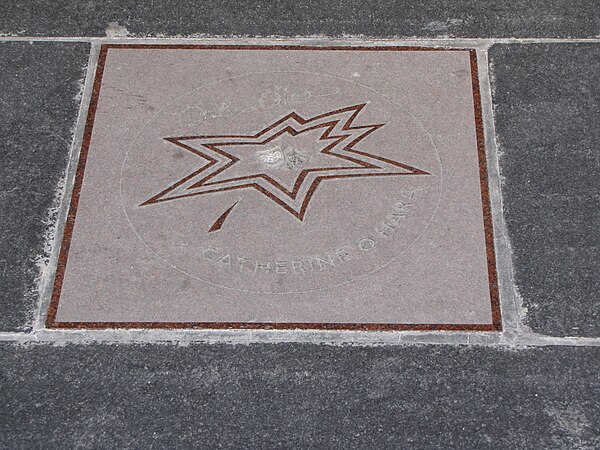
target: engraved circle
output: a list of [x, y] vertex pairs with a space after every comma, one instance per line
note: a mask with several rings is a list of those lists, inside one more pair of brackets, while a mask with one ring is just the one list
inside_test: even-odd
[[[122, 208], [131, 227], [147, 249], [170, 266], [195, 279], [224, 288], [261, 293], [291, 293], [323, 290], [369, 276], [392, 262], [415, 245], [426, 230], [439, 205], [443, 181], [442, 162], [431, 137], [407, 109], [367, 86], [329, 75], [303, 72], [264, 72], [220, 80], [187, 92], [162, 109], [141, 129], [125, 155], [121, 168], [120, 191]], [[230, 157], [239, 159], [206, 182], [209, 171], [226, 164]], [[290, 195], [304, 172], [308, 172], [295, 195]], [[262, 139], [250, 139], [267, 129]]]

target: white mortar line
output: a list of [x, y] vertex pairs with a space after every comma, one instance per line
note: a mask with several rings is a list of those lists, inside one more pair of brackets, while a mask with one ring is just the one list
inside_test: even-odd
[[524, 346], [562, 346], [595, 347], [600, 347], [600, 338], [574, 337], [558, 337], [530, 334], [525, 334], [516, 337], [512, 344], [512, 345], [517, 347]]
[[28, 332], [0, 332], [0, 342], [28, 342], [37, 340], [35, 334]]
[[83, 140], [88, 111], [93, 88], [94, 77], [99, 54], [99, 44], [92, 44], [90, 51], [77, 119], [69, 155], [69, 162], [64, 177], [64, 184], [62, 191], [58, 193], [59, 203], [57, 218], [54, 235], [51, 241], [46, 244], [52, 249], [47, 265], [43, 269], [38, 289], [39, 295], [34, 324], [34, 333], [44, 328], [44, 324], [52, 293], [54, 277], [57, 267], [61, 244], [70, 204], [78, 162]]
[[510, 242], [504, 220], [501, 184], [501, 177], [493, 111], [492, 84], [487, 51], [477, 50], [482, 112], [484, 127], [486, 157], [487, 155], [489, 193], [493, 223], [497, 271], [504, 332], [502, 337], [509, 341], [521, 332], [528, 332], [522, 325], [522, 318], [520, 300], [513, 284], [513, 272]]
[[0, 36], [0, 42], [73, 42], [96, 43], [114, 43], [183, 44], [200, 44], [205, 43], [215, 44], [219, 43], [228, 44], [283, 44], [311, 43], [318, 45], [395, 45], [429, 44], [440, 46], [446, 45], [457, 46], [490, 46], [496, 44], [525, 44], [546, 43], [550, 44], [571, 43], [600, 43], [600, 35], [586, 38], [525, 38], [513, 37], [491, 38], [439, 37], [406, 37], [372, 38], [364, 36], [353, 36], [329, 37], [324, 35], [302, 36], [291, 37], [287, 36], [247, 37], [240, 35], [233, 36], [211, 35], [178, 36], [137, 36], [133, 35], [117, 37], [65, 36], [48, 37], [40, 36]]
[[169, 343], [186, 346], [193, 344], [224, 344], [237, 345], [286, 343], [368, 347], [372, 346], [409, 345], [446, 345], [455, 346], [460, 345], [513, 348], [561, 346], [588, 347], [600, 347], [600, 338], [542, 336], [531, 334], [524, 334], [509, 342], [496, 333], [432, 332], [365, 332], [359, 331], [269, 330], [141, 330], [41, 330], [35, 333], [0, 333], [0, 342], [34, 342], [53, 345], [102, 343], [111, 344]]

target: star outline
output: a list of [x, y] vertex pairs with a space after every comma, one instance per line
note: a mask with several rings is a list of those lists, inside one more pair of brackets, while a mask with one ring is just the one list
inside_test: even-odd
[[[254, 135], [200, 135], [169, 137], [163, 139], [205, 159], [208, 163], [160, 192], [139, 205], [143, 206], [200, 195], [249, 188], [254, 188], [288, 211], [302, 222], [309, 204], [319, 185], [323, 180], [377, 176], [420, 175], [431, 175], [424, 170], [374, 154], [354, 149], [355, 145], [386, 124], [380, 124], [354, 126], [353, 122], [368, 103], [360, 103], [305, 119], [294, 111], [289, 113]], [[238, 177], [217, 181], [209, 181], [240, 161], [237, 157], [225, 151], [221, 147], [245, 145], [265, 145], [287, 132], [293, 136], [321, 128], [325, 129], [318, 141], [334, 140], [319, 152], [355, 163], [358, 167], [347, 167], [302, 169], [291, 192], [267, 174], [263, 173]], [[317, 175], [310, 183], [299, 208], [289, 204], [256, 182], [213, 188], [214, 186], [254, 179], [262, 179], [295, 202], [306, 178], [312, 173], [326, 171], [361, 170], [380, 170], [380, 172], [325, 175]], [[200, 140], [210, 141], [199, 145], [227, 159], [225, 163], [203, 151], [183, 142]], [[339, 131], [350, 133], [333, 135], [342, 119], [309, 125], [320, 120], [350, 113]], [[374, 160], [405, 170], [406, 172], [386, 172], [384, 168], [364, 160], [364, 158]], [[168, 195], [192, 180], [195, 181], [184, 190], [210, 188], [204, 191], [181, 193], [177, 195]], [[214, 231], [215, 225], [224, 221], [239, 199], [216, 221], [210, 231]], [[267, 134], [289, 121], [293, 121], [302, 127], [299, 131], [288, 124], [272, 134]], [[339, 150], [354, 156], [332, 152], [342, 143], [349, 138], [353, 138]], [[195, 180], [204, 172], [209, 172], [199, 180]], [[266, 135], [269, 136], [260, 142], [255, 141]]]

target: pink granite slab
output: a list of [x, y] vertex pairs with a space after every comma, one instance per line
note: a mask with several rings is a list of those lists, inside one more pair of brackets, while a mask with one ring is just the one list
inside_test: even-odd
[[101, 52], [89, 117], [47, 323], [51, 327], [178, 327], [394, 329], [457, 329], [491, 331], [501, 329], [475, 54], [469, 49], [260, 47], [104, 45]]

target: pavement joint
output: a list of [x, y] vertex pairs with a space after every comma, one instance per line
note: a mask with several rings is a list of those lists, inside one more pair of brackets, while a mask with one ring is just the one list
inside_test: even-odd
[[488, 335], [459, 332], [404, 332], [314, 331], [292, 330], [288, 331], [274, 330], [181, 330], [177, 331], [155, 330], [42, 330], [31, 332], [0, 333], [0, 342], [35, 342], [59, 345], [69, 343], [89, 344], [98, 342], [107, 343], [178, 343], [185, 346], [194, 343], [230, 344], [235, 345], [275, 343], [295, 343], [351, 346], [438, 345], [475, 346], [520, 348], [527, 347], [548, 347], [557, 346], [596, 347], [600, 346], [600, 338], [564, 337], [547, 336], [533, 333], [522, 333], [511, 335], [504, 333], [492, 333]]
[[372, 39], [360, 36], [337, 37], [333, 38], [321, 35], [292, 37], [286, 36], [279, 37], [275, 36], [246, 38], [242, 36], [217, 36], [213, 35], [207, 36], [202, 35], [186, 37], [145, 37], [141, 36], [115, 37], [59, 37], [17, 36], [4, 35], [0, 37], [0, 42], [74, 42], [118, 44], [123, 43], [156, 44], [166, 43], [173, 44], [181, 43], [186, 44], [201, 43], [220, 44], [263, 44], [310, 43], [315, 46], [321, 44], [330, 46], [337, 45], [411, 45], [415, 43], [443, 46], [476, 46], [489, 47], [496, 44], [538, 44], [543, 43], [547, 44], [600, 43], [600, 36], [591, 38], [478, 38], [450, 37], [424, 38], [402, 37], [383, 39]]
[[69, 207], [69, 200], [73, 189], [73, 185], [85, 128], [87, 114], [93, 87], [93, 80], [98, 59], [99, 49], [99, 44], [92, 44], [86, 70], [86, 75], [82, 83], [79, 95], [80, 103], [78, 115], [72, 133], [72, 143], [70, 150], [69, 162], [64, 175], [56, 190], [55, 203], [47, 215], [51, 216], [56, 215], [57, 220], [54, 224], [54, 228], [48, 232], [46, 245], [49, 257], [40, 268], [39, 296], [35, 316], [34, 331], [43, 330], [52, 290], [52, 285], [57, 266], [58, 256], [60, 249], [60, 242], [63, 234]]
[[500, 302], [502, 311], [504, 335], [508, 337], [515, 336], [519, 333], [528, 333], [529, 331], [523, 324], [526, 312], [522, 307], [522, 302], [513, 282], [512, 254], [510, 241], [504, 220], [500, 169], [495, 127], [492, 94], [492, 81], [487, 49], [478, 51], [481, 99], [482, 104], [485, 140], [485, 146], [487, 154], [489, 187], [492, 206], [497, 266], [500, 292]]

